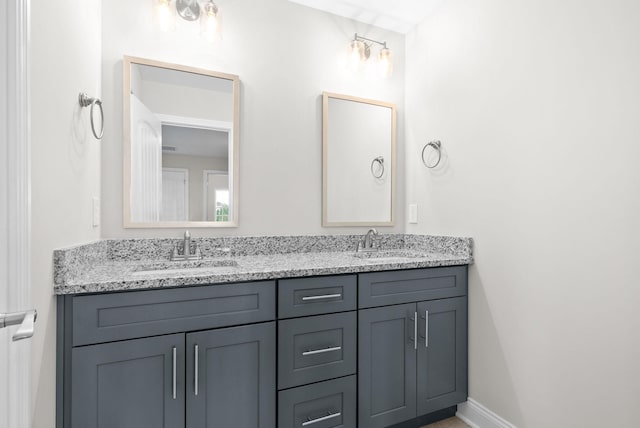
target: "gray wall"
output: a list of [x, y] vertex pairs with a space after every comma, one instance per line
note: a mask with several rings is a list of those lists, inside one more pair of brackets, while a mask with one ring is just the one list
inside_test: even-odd
[[[406, 113], [407, 159], [407, 203], [419, 203], [419, 225], [407, 225], [407, 232], [474, 236], [476, 264], [470, 268], [469, 300], [470, 358], [470, 396], [520, 428], [627, 427], [638, 426], [635, 401], [640, 395], [640, 369], [638, 255], [640, 236], [640, 125], [640, 49], [640, 4], [636, 1], [566, 1], [544, 0], [535, 2], [447, 0], [435, 15], [407, 35]], [[430, 139], [441, 139], [447, 155], [442, 169], [427, 170], [418, 158], [423, 144]]]
[[32, 300], [38, 312], [35, 334], [32, 340], [32, 403], [34, 428], [51, 428], [55, 420], [55, 299], [53, 295], [52, 256], [54, 249], [74, 244], [97, 240], [100, 236], [100, 229], [92, 227], [92, 197], [100, 197], [100, 152], [102, 143], [95, 140], [90, 130], [88, 109], [80, 109], [77, 101], [78, 93], [82, 91], [92, 96], [101, 96], [100, 68], [101, 24], [101, 0], [90, 0], [78, 2], [69, 0], [55, 1], [31, 0], [30, 76], [31, 104], [31, 230]]
[[[203, 41], [180, 19], [175, 33], [164, 34], [152, 26], [150, 1], [111, 0], [103, 3], [102, 36], [103, 86], [106, 120], [106, 134], [102, 146], [103, 185], [102, 190], [103, 225], [102, 236], [106, 238], [127, 237], [180, 236], [183, 231], [175, 229], [156, 230], [122, 229], [122, 56], [126, 54], [205, 68], [239, 75], [241, 83], [240, 142], [240, 227], [231, 229], [197, 229], [194, 236], [235, 235], [271, 235], [362, 232], [366, 229], [321, 228], [321, 180], [322, 172], [321, 129], [321, 93], [328, 91], [393, 102], [398, 105], [398, 173], [397, 226], [380, 229], [384, 232], [400, 232], [404, 230], [403, 170], [404, 36], [338, 17], [282, 0], [251, 1], [247, 0], [223, 1], [219, 3], [223, 21], [222, 39], [213, 44]], [[395, 56], [394, 77], [386, 80], [351, 74], [346, 68], [347, 46], [355, 31], [376, 39], [387, 41]]]
[[204, 194], [203, 190], [204, 184], [204, 170], [228, 171], [228, 162], [227, 158], [200, 157], [170, 154], [164, 153], [162, 157], [163, 167], [180, 168], [184, 168], [188, 170], [189, 178], [189, 218], [203, 220], [203, 210]]

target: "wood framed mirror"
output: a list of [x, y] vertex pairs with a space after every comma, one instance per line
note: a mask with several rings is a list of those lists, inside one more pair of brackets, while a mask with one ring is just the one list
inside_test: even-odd
[[396, 104], [325, 92], [323, 96], [323, 202], [322, 225], [326, 227], [343, 226], [394, 226], [395, 206], [396, 146]]
[[123, 84], [124, 95], [123, 194], [123, 221], [126, 228], [238, 227], [239, 174], [239, 78], [235, 75], [141, 58], [125, 56], [123, 60], [124, 75]]

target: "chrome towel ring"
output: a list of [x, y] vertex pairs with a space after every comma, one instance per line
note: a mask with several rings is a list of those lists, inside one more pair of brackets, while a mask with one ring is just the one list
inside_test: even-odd
[[[383, 155], [373, 159], [371, 163], [371, 172], [373, 176], [377, 179], [381, 178], [384, 174], [385, 169], [384, 164], [384, 159]], [[378, 174], [377, 175], [373, 167], [377, 164], [379, 164], [379, 169], [380, 173]]]
[[[441, 143], [439, 140], [435, 140], [429, 142], [423, 147], [421, 156], [423, 164], [428, 168], [434, 168], [440, 163], [441, 159]], [[432, 147], [437, 153], [437, 159], [434, 163], [430, 164], [425, 160], [425, 152], [428, 147]]]
[[[90, 97], [85, 93], [80, 93], [78, 98], [80, 106], [83, 107], [91, 106], [90, 113], [90, 117], [92, 132], [95, 138], [99, 140], [102, 139], [104, 130], [104, 114], [101, 100], [97, 98]], [[96, 131], [94, 120], [94, 107], [96, 104], [100, 110], [101, 123], [99, 135]]]

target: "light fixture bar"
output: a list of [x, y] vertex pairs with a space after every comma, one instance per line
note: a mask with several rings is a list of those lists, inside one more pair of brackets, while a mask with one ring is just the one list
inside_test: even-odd
[[349, 42], [349, 58], [348, 60], [349, 66], [352, 70], [356, 71], [361, 68], [362, 64], [367, 62], [371, 55], [371, 46], [374, 44], [379, 45], [380, 47], [377, 57], [377, 66], [380, 72], [383, 77], [389, 77], [392, 75], [393, 65], [393, 60], [391, 51], [387, 46], [386, 41], [380, 41], [362, 36], [355, 32], [354, 39]]
[[361, 36], [356, 33], [355, 32], [354, 40], [357, 41], [366, 41], [370, 42], [375, 43], [384, 47], [384, 48], [388, 47], [386, 45], [386, 41], [382, 42], [372, 39]]

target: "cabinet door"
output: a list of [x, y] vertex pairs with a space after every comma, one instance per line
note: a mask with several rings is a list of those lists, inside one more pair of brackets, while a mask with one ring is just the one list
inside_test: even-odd
[[418, 349], [418, 363], [417, 368], [418, 416], [463, 402], [467, 399], [467, 304], [466, 297], [462, 297], [424, 302], [418, 304], [420, 339]]
[[276, 327], [274, 322], [268, 323], [200, 332], [187, 335], [187, 428], [276, 428]]
[[414, 341], [415, 325], [413, 320], [416, 310], [416, 304], [401, 305], [377, 308], [359, 311], [359, 345], [358, 350], [359, 370], [358, 383], [359, 427], [364, 428], [386, 427], [416, 417], [416, 353]]
[[72, 417], [71, 428], [81, 428], [115, 427], [122, 428], [175, 428], [184, 427], [184, 333], [172, 335], [125, 341], [75, 348], [72, 351]]

